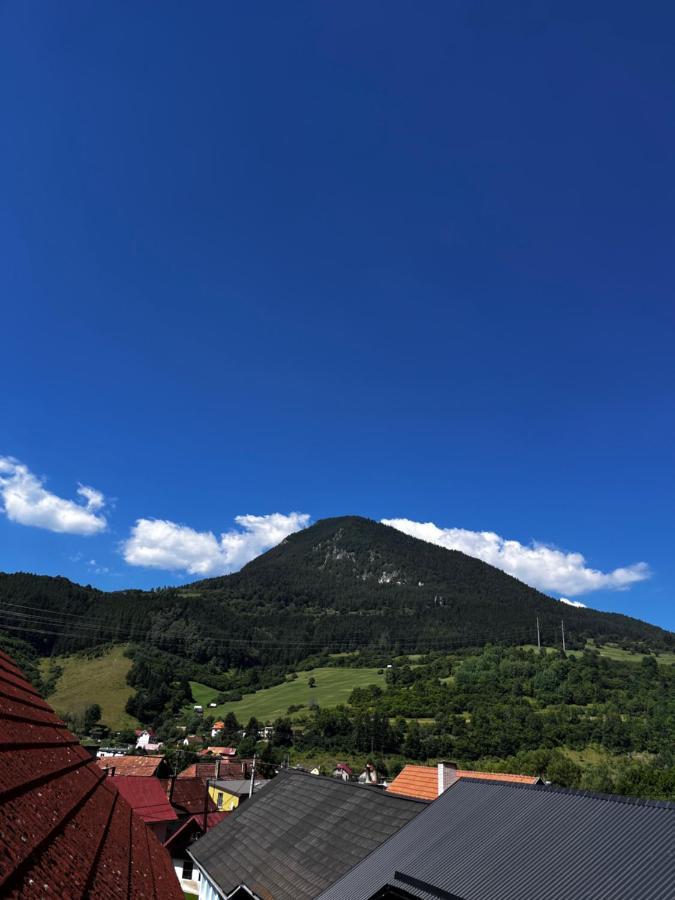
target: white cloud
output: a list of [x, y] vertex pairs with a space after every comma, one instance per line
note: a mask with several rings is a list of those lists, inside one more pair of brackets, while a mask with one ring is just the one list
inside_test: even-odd
[[578, 608], [587, 608], [587, 605], [579, 601], [575, 601], [564, 597], [560, 597], [560, 602], [567, 605]]
[[277, 544], [290, 534], [307, 526], [311, 516], [301, 513], [291, 513], [287, 515], [276, 513], [262, 516], [244, 515], [234, 518], [240, 529], [222, 533], [218, 539], [213, 532], [200, 532], [172, 521], [141, 518], [132, 528], [130, 537], [122, 543], [122, 554], [127, 564], [183, 572], [204, 577], [223, 574], [237, 570], [254, 558]]
[[527, 546], [515, 540], [508, 540], [492, 532], [476, 532], [458, 528], [441, 528], [432, 523], [422, 523], [404, 519], [383, 519], [382, 522], [412, 536], [447, 548], [461, 551], [470, 556], [478, 558], [500, 569], [530, 585], [548, 593], [563, 593], [575, 596], [602, 589], [621, 590], [650, 577], [649, 567], [644, 561], [608, 572], [604, 572], [588, 567], [583, 554], [563, 551], [556, 548], [535, 542]]
[[16, 459], [0, 456], [0, 498], [4, 512], [9, 519], [20, 524], [42, 528], [55, 532], [85, 535], [92, 535], [104, 531], [107, 525], [106, 518], [99, 514], [105, 503], [104, 495], [93, 488], [81, 484], [76, 493], [86, 501], [86, 505], [59, 497], [46, 489], [42, 480]]
[[79, 484], [77, 493], [87, 501], [86, 506], [87, 510], [95, 512], [103, 508], [105, 504], [105, 499], [103, 494], [99, 491], [89, 486]]

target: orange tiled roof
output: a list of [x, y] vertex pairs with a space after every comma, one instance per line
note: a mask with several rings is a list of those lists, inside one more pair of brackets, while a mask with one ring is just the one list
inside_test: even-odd
[[[434, 800], [438, 795], [438, 775], [436, 767], [412, 765], [406, 765], [388, 786], [387, 791], [397, 794], [428, 800]], [[538, 782], [538, 777], [506, 773], [490, 773], [457, 769], [457, 778], [462, 777], [513, 783], [534, 784]]]

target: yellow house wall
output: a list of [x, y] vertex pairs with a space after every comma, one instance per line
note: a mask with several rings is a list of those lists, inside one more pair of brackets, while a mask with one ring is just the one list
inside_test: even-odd
[[[239, 805], [239, 798], [215, 786], [209, 785], [209, 794], [217, 806], [219, 811], [232, 811]], [[219, 796], [223, 799], [219, 803]]]

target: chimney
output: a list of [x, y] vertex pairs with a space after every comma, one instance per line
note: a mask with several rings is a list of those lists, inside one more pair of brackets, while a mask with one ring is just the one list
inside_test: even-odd
[[220, 777], [220, 773], [221, 757], [217, 756], [215, 763], [215, 775], [217, 781]]
[[458, 768], [455, 762], [440, 761], [437, 765], [437, 785], [438, 797], [441, 794], [458, 779], [457, 772]]

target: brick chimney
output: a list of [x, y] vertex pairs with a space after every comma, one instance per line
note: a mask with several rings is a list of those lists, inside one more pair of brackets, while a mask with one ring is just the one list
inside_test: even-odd
[[458, 768], [455, 762], [442, 761], [437, 763], [437, 785], [438, 797], [459, 778], [457, 774]]

